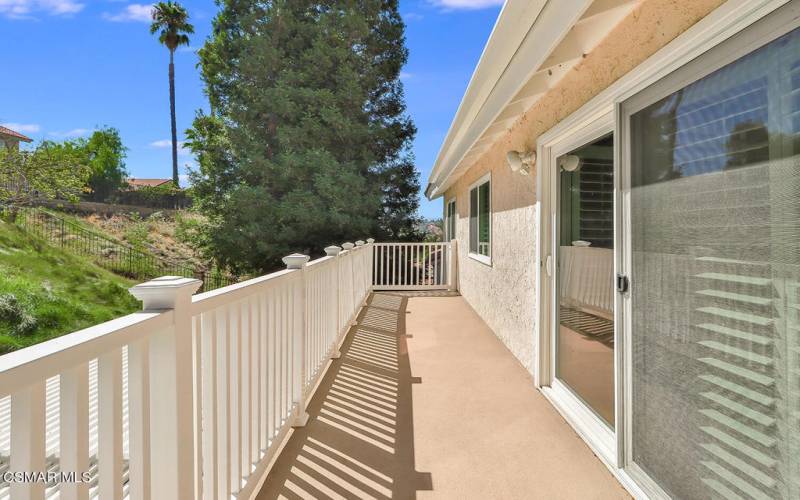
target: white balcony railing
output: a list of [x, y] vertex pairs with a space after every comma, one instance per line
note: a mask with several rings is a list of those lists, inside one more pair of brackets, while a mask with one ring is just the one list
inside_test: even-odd
[[374, 243], [373, 273], [373, 286], [377, 290], [454, 289], [456, 273], [455, 269], [456, 259], [454, 258], [456, 247], [455, 240], [451, 242], [402, 243]]
[[[128, 497], [137, 499], [252, 498], [265, 478], [267, 467], [290, 428], [306, 424], [305, 408], [312, 392], [367, 297], [380, 279], [381, 287], [442, 288], [454, 282], [450, 244], [376, 244], [369, 242], [326, 248], [327, 256], [308, 263], [308, 256], [294, 255], [284, 259], [288, 269], [195, 296], [199, 280], [167, 277], [135, 286], [130, 292], [143, 301], [145, 310], [0, 357], [0, 498], [41, 499], [46, 497], [118, 499]], [[389, 263], [388, 250], [411, 258], [403, 261], [416, 279], [378, 265], [378, 259]]]

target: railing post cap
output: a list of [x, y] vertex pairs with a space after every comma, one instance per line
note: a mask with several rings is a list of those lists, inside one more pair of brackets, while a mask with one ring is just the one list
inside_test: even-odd
[[345, 250], [351, 250], [355, 246], [354, 244], [350, 242], [347, 242], [342, 244], [342, 248]]
[[333, 245], [331, 246], [325, 247], [324, 250], [327, 256], [335, 256], [339, 254], [341, 252], [342, 248], [338, 246]]
[[134, 297], [143, 302], [144, 309], [173, 309], [180, 295], [192, 296], [202, 285], [203, 281], [193, 278], [188, 278], [177, 276], [164, 276], [131, 287], [129, 291]]
[[362, 240], [357, 240], [355, 243], [356, 246], [361, 246], [365, 245], [365, 242]]
[[367, 238], [366, 242], [369, 244], [373, 244], [375, 241], [375, 239], [373, 238]]
[[308, 261], [310, 260], [310, 256], [297, 253], [285, 257], [281, 259], [287, 267], [287, 269], [299, 269], [305, 266]]

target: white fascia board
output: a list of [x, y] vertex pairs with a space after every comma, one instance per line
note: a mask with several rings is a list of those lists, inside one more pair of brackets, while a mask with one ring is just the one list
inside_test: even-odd
[[454, 143], [458, 141], [482, 107], [488, 96], [514, 56], [518, 48], [548, 2], [548, 0], [506, 0], [484, 48], [478, 63], [471, 77], [466, 90], [438, 154], [428, 182], [432, 185], [440, 175], [444, 161]]
[[[437, 198], [454, 180], [451, 176], [473, 145], [494, 122], [507, 105], [525, 85], [592, 4], [592, 0], [550, 0], [539, 10], [535, 19], [526, 28], [525, 23], [505, 21], [508, 16], [519, 16], [520, 3], [528, 7], [534, 3], [523, 0], [508, 0], [494, 29], [437, 158], [429, 178], [429, 198]], [[513, 56], [498, 74], [497, 70], [502, 61], [492, 61], [495, 44], [510, 44], [514, 40], [520, 40], [519, 45], [506, 46], [506, 51], [513, 50]], [[477, 92], [488, 88], [489, 92]], [[487, 67], [492, 67], [493, 71], [487, 71]]]

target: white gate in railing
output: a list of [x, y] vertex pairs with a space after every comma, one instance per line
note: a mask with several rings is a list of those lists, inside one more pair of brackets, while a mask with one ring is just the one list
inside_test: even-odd
[[373, 289], [378, 290], [411, 290], [456, 289], [456, 241], [450, 242], [398, 243], [373, 243]]
[[284, 259], [289, 269], [194, 296], [200, 281], [169, 276], [133, 287], [132, 293], [143, 301], [145, 310], [0, 357], [0, 498], [41, 499], [58, 495], [63, 499], [97, 498], [111, 500], [127, 497], [138, 499], [251, 498], [265, 477], [267, 466], [290, 427], [305, 424], [305, 408], [311, 391], [324, 372], [330, 358], [338, 356], [338, 346], [372, 288], [373, 243], [326, 248], [328, 256], [308, 263], [307, 256], [293, 255]]

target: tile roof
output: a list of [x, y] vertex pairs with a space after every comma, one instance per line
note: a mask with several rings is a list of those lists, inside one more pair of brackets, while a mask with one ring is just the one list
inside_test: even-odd
[[130, 178], [126, 180], [130, 186], [135, 188], [148, 186], [151, 187], [155, 187], [163, 185], [173, 181], [170, 179], [154, 179], [134, 178]]
[[22, 134], [8, 128], [0, 126], [0, 135], [4, 135], [14, 137], [24, 142], [32, 142], [33, 140]]

